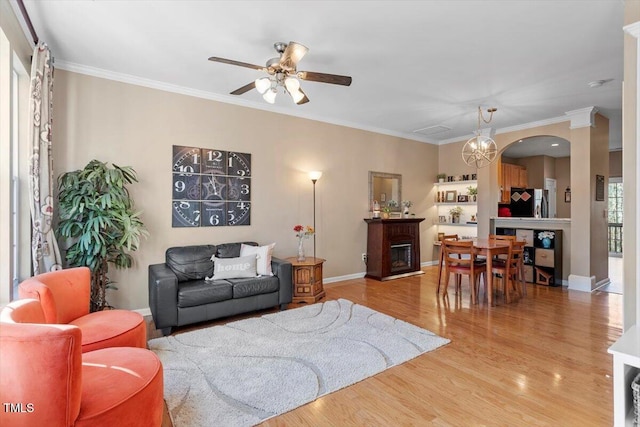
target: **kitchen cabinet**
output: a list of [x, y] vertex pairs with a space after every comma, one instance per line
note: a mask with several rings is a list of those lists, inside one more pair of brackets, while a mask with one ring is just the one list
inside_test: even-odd
[[510, 203], [511, 189], [512, 187], [519, 188], [528, 188], [528, 176], [526, 167], [518, 165], [506, 163], [501, 163], [499, 166], [499, 180], [502, 190], [500, 203]]

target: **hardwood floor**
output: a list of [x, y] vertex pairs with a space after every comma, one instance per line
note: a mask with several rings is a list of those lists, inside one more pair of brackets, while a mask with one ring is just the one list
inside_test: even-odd
[[264, 422], [262, 426], [396, 426], [400, 425], [467, 426], [480, 425], [503, 426], [609, 426], [613, 424], [612, 385], [612, 358], [606, 350], [621, 334], [622, 312], [622, 295], [603, 292], [587, 293], [529, 285], [527, 297], [508, 305], [499, 297], [495, 307], [488, 307], [484, 301], [474, 307], [469, 304], [468, 285], [463, 280], [463, 295], [456, 297], [451, 283], [448, 302], [435, 296], [437, 267], [427, 267], [424, 275], [383, 282], [366, 279], [352, 280], [326, 285], [327, 299], [344, 298], [424, 328], [452, 340], [450, 344], [346, 388], [322, 397], [311, 403]]

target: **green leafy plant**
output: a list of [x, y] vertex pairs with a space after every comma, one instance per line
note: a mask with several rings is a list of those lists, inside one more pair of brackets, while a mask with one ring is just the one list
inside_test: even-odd
[[446, 179], [447, 177], [446, 173], [441, 173], [437, 174], [436, 178], [439, 180], [440, 179]]
[[134, 262], [130, 253], [138, 249], [140, 238], [149, 236], [140, 218], [141, 212], [135, 212], [133, 202], [125, 185], [137, 182], [136, 172], [130, 166], [120, 167], [114, 164], [111, 169], [107, 164], [93, 159], [84, 169], [65, 173], [58, 178], [60, 219], [57, 230], [59, 236], [70, 240], [71, 245], [66, 252], [66, 260], [70, 266], [87, 266], [91, 271], [91, 311], [97, 311], [110, 307], [106, 300], [106, 288], [117, 289], [107, 276], [110, 262], [118, 268], [130, 268]]
[[449, 212], [452, 217], [456, 216], [456, 217], [461, 215], [463, 211], [463, 208], [459, 206], [455, 206], [449, 210]]
[[467, 186], [468, 194], [469, 195], [477, 195], [478, 191], [477, 192], [477, 187], [469, 186], [468, 188]]
[[382, 207], [382, 209], [381, 210], [386, 213], [390, 213], [391, 212], [393, 208], [397, 208], [399, 205], [397, 204], [399, 203], [392, 199], [388, 201], [387, 202], [386, 206]]

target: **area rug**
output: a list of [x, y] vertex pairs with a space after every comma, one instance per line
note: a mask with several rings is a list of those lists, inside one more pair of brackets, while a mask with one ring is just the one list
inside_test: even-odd
[[442, 346], [450, 341], [426, 330], [344, 299], [339, 299], [193, 331], [151, 340], [148, 345], [160, 358], [164, 367], [164, 394], [174, 427], [193, 426], [250, 426], [288, 411]]

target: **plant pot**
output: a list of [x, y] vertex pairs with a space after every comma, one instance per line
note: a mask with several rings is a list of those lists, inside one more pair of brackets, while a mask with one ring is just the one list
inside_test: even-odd
[[542, 239], [542, 244], [544, 249], [545, 248], [547, 249], [551, 247], [551, 239], [547, 237], [546, 237]]
[[460, 221], [460, 216], [455, 215], [457, 216], [452, 216], [452, 223], [459, 223]]
[[384, 219], [389, 219], [390, 215], [388, 212], [382, 212], [381, 214], [381, 218]]
[[438, 178], [438, 182], [440, 183], [444, 183], [444, 181], [445, 183], [444, 178]]

